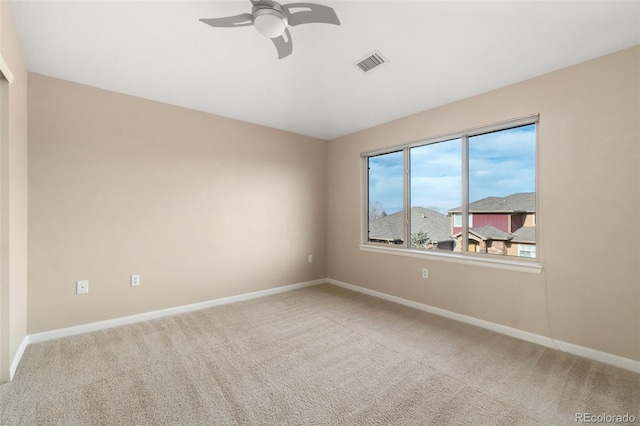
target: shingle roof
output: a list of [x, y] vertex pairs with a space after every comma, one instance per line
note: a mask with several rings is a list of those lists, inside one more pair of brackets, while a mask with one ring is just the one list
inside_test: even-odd
[[[492, 212], [522, 212], [535, 213], [535, 192], [525, 192], [523, 193], [515, 193], [505, 197], [487, 197], [476, 201], [469, 204], [469, 213]], [[461, 212], [461, 206], [450, 210], [449, 213]]]
[[402, 211], [377, 219], [371, 220], [369, 224], [369, 239], [394, 241], [397, 240], [403, 240], [403, 212]]
[[451, 221], [450, 217], [430, 209], [422, 207], [411, 207], [411, 217], [412, 231], [414, 232], [421, 231], [426, 232], [433, 241], [441, 242], [446, 241], [452, 241], [451, 232]]
[[522, 227], [512, 234], [514, 234], [513, 242], [526, 243], [530, 243], [535, 244], [535, 227]]
[[[450, 234], [451, 228], [450, 218], [448, 216], [427, 208], [421, 207], [411, 207], [411, 223], [413, 232], [422, 231], [427, 233], [430, 239], [435, 242], [452, 241]], [[369, 238], [380, 240], [403, 240], [403, 212], [401, 211], [378, 219], [372, 220], [369, 225]]]
[[[490, 225], [485, 226], [472, 228], [469, 229], [470, 232], [483, 240], [511, 240], [513, 237], [513, 235], [496, 228]], [[463, 233], [459, 232], [453, 236], [457, 237]]]
[[486, 225], [486, 226], [470, 228], [469, 231], [476, 235], [484, 240], [509, 240], [513, 238], [513, 235], [496, 228], [490, 225]]

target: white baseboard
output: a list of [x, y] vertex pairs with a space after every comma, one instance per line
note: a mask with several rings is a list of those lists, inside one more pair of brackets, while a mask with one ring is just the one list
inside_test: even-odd
[[9, 381], [13, 380], [16, 371], [22, 357], [29, 343], [29, 336], [25, 336], [22, 341], [12, 361], [10, 366], [9, 377]]
[[216, 306], [248, 300], [289, 291], [328, 282], [325, 278], [317, 280], [299, 283], [248, 293], [192, 304], [179, 306], [135, 315], [81, 325], [72, 327], [33, 334], [28, 336], [28, 343], [37, 343], [60, 338], [136, 323], [140, 322], [174, 315], [203, 309]]
[[640, 361], [630, 359], [584, 347], [517, 329], [449, 311], [417, 302], [350, 284], [329, 278], [325, 282], [341, 287], [403, 305], [416, 309], [451, 319], [486, 329], [554, 349], [558, 349], [565, 352], [632, 371], [640, 373]]

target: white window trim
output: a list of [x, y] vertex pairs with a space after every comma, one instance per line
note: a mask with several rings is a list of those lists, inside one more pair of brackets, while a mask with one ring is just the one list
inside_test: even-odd
[[361, 251], [387, 254], [446, 262], [460, 264], [493, 268], [526, 273], [540, 274], [543, 268], [541, 263], [538, 263], [535, 258], [530, 261], [522, 260], [506, 259], [489, 255], [479, 254], [475, 255], [468, 253], [463, 254], [459, 253], [455, 253], [417, 250], [417, 249], [394, 248], [383, 245], [370, 243], [359, 245]]
[[0, 55], [0, 74], [10, 83], [12, 83], [14, 79], [14, 76], [4, 58]]
[[[368, 193], [368, 170], [367, 159], [372, 156], [390, 153], [401, 150], [405, 151], [412, 147], [441, 142], [458, 138], [463, 140], [463, 150], [467, 150], [467, 142], [469, 137], [482, 134], [535, 123], [539, 128], [539, 113], [528, 116], [431, 138], [423, 139], [378, 150], [360, 153], [363, 164], [361, 178], [361, 196], [361, 243], [359, 247], [361, 251], [388, 254], [468, 265], [486, 267], [526, 273], [540, 274], [543, 268], [540, 246], [541, 241], [539, 228], [536, 224], [536, 258], [504, 258], [482, 253], [456, 252], [445, 252], [429, 251], [409, 248], [408, 237], [403, 247], [393, 246], [368, 241], [368, 198], [363, 195]], [[536, 141], [536, 221], [539, 222], [539, 209], [540, 198], [538, 194], [539, 182], [538, 141]], [[462, 198], [467, 200], [468, 183], [463, 180]], [[467, 203], [462, 203], [462, 219], [468, 218]], [[406, 195], [409, 190], [409, 185], [405, 182], [404, 189], [406, 202], [411, 198]], [[463, 234], [463, 247], [468, 246], [468, 235]], [[407, 205], [404, 210], [406, 228], [408, 226]], [[468, 168], [467, 157], [463, 156], [463, 168]], [[408, 180], [408, 167], [405, 167], [405, 180]], [[405, 164], [410, 161], [405, 154]], [[536, 139], [539, 133], [537, 128]]]

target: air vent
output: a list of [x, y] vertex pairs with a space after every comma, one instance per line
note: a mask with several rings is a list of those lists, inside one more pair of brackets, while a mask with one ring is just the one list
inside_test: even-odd
[[379, 51], [375, 50], [359, 60], [355, 64], [361, 71], [365, 73], [370, 71], [378, 67], [383, 64], [388, 63], [388, 60], [382, 56], [382, 55]]

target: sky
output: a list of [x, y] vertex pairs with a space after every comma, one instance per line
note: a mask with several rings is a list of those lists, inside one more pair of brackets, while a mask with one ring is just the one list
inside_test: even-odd
[[[473, 202], [489, 196], [505, 196], [519, 192], [535, 192], [535, 124], [469, 137], [469, 201]], [[460, 139], [453, 140], [410, 148], [411, 192], [411, 206], [422, 206], [444, 213], [461, 205], [461, 168], [462, 160]], [[369, 158], [369, 203], [379, 202], [388, 215], [403, 209], [403, 152], [399, 151]]]

